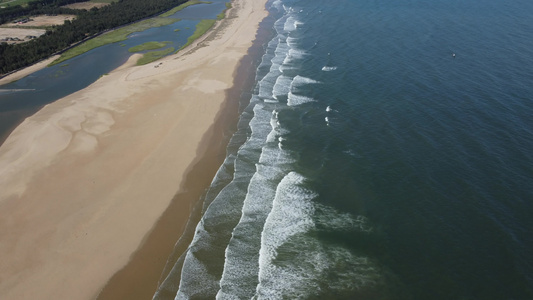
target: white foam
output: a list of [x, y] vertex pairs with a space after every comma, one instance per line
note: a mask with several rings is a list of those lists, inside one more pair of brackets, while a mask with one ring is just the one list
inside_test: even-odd
[[283, 178], [277, 187], [274, 200], [272, 205], [272, 209], [267, 218], [261, 235], [262, 239], [260, 253], [260, 270], [259, 277], [265, 279], [274, 275], [270, 273], [272, 260], [276, 257], [278, 248], [282, 245], [292, 236], [307, 231], [314, 226], [311, 216], [314, 210], [311, 200], [318, 195], [301, 186], [305, 180], [303, 176], [295, 172], [291, 172]]
[[277, 76], [277, 74], [272, 74], [274, 73], [270, 72], [258, 83], [259, 87], [259, 97], [263, 99], [272, 99], [273, 97], [272, 93], [273, 89]]
[[322, 82], [314, 80], [313, 79], [297, 75], [298, 76], [294, 77], [290, 85], [290, 90], [291, 92], [295, 92], [299, 89], [306, 86], [307, 85], [314, 84], [318, 84]]
[[270, 122], [272, 116], [271, 112], [264, 106], [268, 104], [262, 104], [258, 103], [253, 107], [254, 117], [250, 121], [250, 126], [252, 133], [245, 145], [241, 146], [244, 148], [249, 147], [261, 149], [269, 133], [272, 129]]
[[291, 65], [293, 60], [290, 56], [286, 56], [283, 61], [282, 64], [279, 69], [281, 72], [285, 72], [285, 70], [290, 69], [292, 69], [290, 65]]
[[273, 88], [273, 94], [274, 98], [285, 95], [288, 95], [293, 79], [292, 77], [284, 76], [286, 75], [282, 75], [277, 78]]
[[321, 82], [310, 78], [298, 75], [294, 78], [294, 79], [292, 83], [293, 86], [300, 86], [306, 84], [316, 84], [321, 83]]
[[289, 131], [285, 128], [281, 127], [279, 120], [274, 120], [274, 119], [270, 122], [274, 123], [272, 125], [272, 129], [268, 135], [266, 141], [268, 143], [274, 143], [278, 142], [278, 145], [281, 146], [281, 142], [283, 139], [281, 135], [289, 133]]
[[323, 68], [322, 66], [322, 71], [333, 71], [337, 69], [337, 67], [335, 66], [324, 66]]
[[[276, 166], [278, 169], [283, 171], [283, 173], [287, 173], [290, 169], [291, 165], [297, 162], [295, 154], [288, 151], [279, 151], [274, 147], [264, 147], [259, 162], [259, 164]], [[281, 178], [276, 178], [277, 181], [281, 180]]]
[[277, 132], [274, 130], [272, 130], [267, 137], [267, 143], [271, 143], [276, 141], [277, 139]]
[[[268, 58], [265, 54], [265, 56], [263, 56], [262, 61], [258, 67], [258, 70], [267, 67], [265, 66], [270, 66], [272, 57]], [[256, 74], [256, 82], [259, 79], [259, 77], [258, 79], [259, 74]]]
[[[317, 195], [305, 187], [306, 180], [302, 175], [292, 172], [285, 176], [278, 186], [273, 204], [272, 210], [266, 220], [262, 234], [259, 262], [259, 281], [254, 299], [305, 299], [318, 296], [317, 282], [329, 282], [328, 286], [320, 286], [327, 292], [334, 294], [340, 292], [353, 291], [375, 285], [380, 282], [381, 273], [379, 268], [367, 257], [356, 255], [341, 245], [321, 243], [311, 232], [321, 230], [349, 230], [363, 232], [371, 232], [371, 228], [367, 223], [367, 219], [361, 216], [355, 217], [346, 213], [340, 213], [332, 208], [317, 204], [313, 200]], [[334, 282], [328, 279], [333, 271], [336, 275]]]
[[274, 51], [276, 55], [281, 54], [285, 55], [291, 47], [288, 44], [285, 37], [280, 34], [278, 34], [278, 39], [279, 41]]
[[[374, 286], [380, 281], [380, 270], [368, 257], [357, 256], [347, 249], [340, 246], [320, 244], [317, 240], [296, 235], [290, 242], [293, 252], [299, 254], [287, 260], [278, 260], [271, 267], [271, 277], [262, 279], [257, 287], [255, 299], [303, 299], [314, 298], [322, 291], [332, 294], [341, 292], [354, 291]], [[317, 282], [328, 282], [328, 284], [319, 286], [324, 290], [318, 290]], [[335, 273], [335, 280], [330, 280], [328, 274]]]
[[268, 135], [266, 141], [267, 143], [271, 143], [275, 142], [278, 136], [278, 129], [280, 126], [280, 124], [278, 120], [278, 111], [274, 110], [273, 109], [272, 116], [270, 122], [272, 129]]
[[282, 31], [285, 25], [286, 21], [288, 17], [288, 15], [286, 14], [279, 19], [274, 22], [274, 27], [278, 33], [279, 32]]
[[287, 37], [286, 40], [287, 45], [292, 48], [296, 48], [296, 41], [299, 39], [292, 37]]
[[276, 8], [279, 12], [280, 11], [283, 9], [283, 5], [281, 0], [276, 0], [272, 3], [272, 7]]
[[[180, 282], [178, 291], [175, 300], [188, 299], [194, 295], [207, 295], [212, 294], [218, 290], [218, 280], [211, 275], [209, 273], [203, 263], [199, 261], [189, 248], [186, 254], [182, 270], [182, 274], [187, 274], [187, 276], [182, 276]], [[209, 235], [203, 227], [203, 222], [201, 222], [197, 225], [195, 234], [191, 244], [192, 248], [205, 247], [205, 240]]]
[[296, 106], [311, 102], [315, 102], [317, 101], [312, 98], [305, 96], [293, 94], [292, 92], [289, 92], [288, 97], [287, 105], [290, 106]]
[[307, 52], [303, 50], [295, 48], [290, 48], [288, 52], [288, 56], [292, 57], [290, 58], [300, 59], [304, 58], [307, 54]]
[[[316, 238], [308, 236], [309, 232], [321, 229], [372, 231], [365, 218], [358, 219], [315, 204], [316, 193], [306, 187], [306, 180], [302, 175], [290, 171], [297, 160], [297, 154], [283, 149], [283, 145], [287, 148], [287, 136], [280, 122], [277, 108], [284, 104], [270, 104], [278, 96], [287, 95], [289, 107], [316, 101], [295, 91], [308, 84], [315, 84], [320, 82], [301, 76], [289, 77], [281, 73], [295, 66], [294, 62], [307, 56], [306, 52], [296, 48], [297, 40], [281, 33], [282, 30], [293, 31], [303, 24], [292, 16], [285, 16], [277, 21], [274, 25], [279, 34], [268, 45], [257, 75], [259, 84], [256, 88], [263, 100], [254, 95], [246, 112], [249, 116], [251, 132], [240, 133], [248, 139], [233, 157], [234, 174], [231, 183], [225, 186], [208, 208], [198, 227], [184, 262], [182, 280], [176, 299], [188, 299], [195, 296], [212, 295], [218, 291], [217, 299], [250, 298], [250, 290], [260, 299], [307, 298], [316, 288], [315, 282], [325, 276], [333, 266], [341, 266], [340, 278], [331, 284], [331, 289], [343, 289], [362, 286], [373, 280], [372, 274], [377, 272], [369, 259], [354, 256], [350, 251], [339, 246], [322, 245]], [[218, 233], [213, 230], [219, 222], [225, 222], [229, 216], [239, 222], [234, 229], [230, 241], [225, 250], [226, 259], [222, 278], [215, 278], [210, 272], [211, 268], [196, 257], [197, 253], [217, 250], [220, 245], [213, 245]], [[278, 252], [281, 248], [301, 253], [282, 262]], [[250, 288], [249, 284], [255, 276], [260, 282], [256, 287]], [[280, 6], [282, 1], [275, 0], [274, 4]], [[258, 221], [264, 217], [264, 226]], [[283, 6], [290, 13], [293, 9]], [[203, 223], [210, 224], [204, 228]], [[266, 103], [256, 103], [262, 100]]]
[[278, 137], [278, 147], [280, 150], [284, 150], [282, 148], [282, 144], [285, 139], [282, 137]]
[[293, 17], [295, 16], [289, 16], [286, 20], [284, 24], [284, 26], [283, 30], [288, 32], [293, 31], [297, 28], [295, 27], [296, 19]]
[[[275, 50], [281, 50], [275, 52], [275, 56], [272, 58], [271, 63], [270, 71], [272, 72], [279, 72], [279, 68], [281, 64], [282, 65], [286, 58], [287, 54], [287, 52], [286, 51], [282, 51], [284, 47], [283, 46], [283, 45], [287, 45], [283, 43], [283, 44], [278, 45], [278, 48]], [[280, 73], [276, 74], [278, 75]]]
[[[261, 246], [261, 233], [264, 223], [272, 208], [272, 204], [279, 181], [283, 178], [286, 173], [287, 164], [293, 163], [288, 154], [284, 154], [275, 147], [268, 143], [261, 149], [261, 153], [255, 166], [256, 171], [251, 178], [243, 204], [240, 219], [238, 223], [233, 230], [231, 238], [225, 250], [225, 258], [224, 267], [220, 283], [220, 289], [217, 294], [216, 299], [242, 299], [251, 298], [255, 292], [256, 284], [259, 271], [259, 264], [256, 256]], [[273, 109], [270, 113], [264, 105], [259, 104], [254, 107], [254, 123], [256, 128], [270, 125], [273, 130], [278, 126], [277, 121], [278, 111]], [[256, 130], [252, 134], [257, 140], [263, 131]], [[247, 148], [253, 137], [240, 149]], [[265, 118], [270, 115], [270, 119]]]
[[282, 64], [281, 66], [280, 64], [279, 70], [281, 73], [285, 73], [291, 70], [294, 70], [295, 69], [294, 66], [286, 64]]
[[263, 223], [271, 209], [272, 201], [276, 187], [269, 178], [262, 175], [262, 173], [268, 174], [274, 177], [275, 170], [266, 171], [267, 166], [260, 167], [256, 165], [258, 171], [253, 176], [249, 185], [247, 194], [243, 204], [241, 217], [237, 225], [233, 230], [231, 239], [225, 251], [225, 260], [223, 272], [220, 282], [220, 289], [217, 295], [217, 299], [230, 299], [234, 298], [239, 299], [251, 298], [255, 290], [255, 283], [259, 269], [257, 258], [257, 253], [260, 247], [260, 234]]
[[282, 65], [290, 65], [294, 63], [296, 61], [302, 59], [306, 56], [307, 56], [307, 53], [303, 50], [291, 48], [289, 50], [287, 55], [283, 61]]

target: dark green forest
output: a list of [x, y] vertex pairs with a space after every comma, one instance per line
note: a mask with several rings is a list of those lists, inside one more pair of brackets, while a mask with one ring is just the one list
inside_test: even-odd
[[43, 35], [38, 38], [25, 43], [17, 44], [0, 44], [0, 74], [4, 74], [27, 66], [61, 51], [76, 43], [105, 31], [131, 23], [163, 12], [188, 1], [189, 0], [119, 0], [99, 9], [95, 8], [88, 10], [75, 10], [59, 7], [67, 4], [85, 1], [73, 0], [37, 0], [29, 3], [27, 7], [15, 6], [0, 10], [0, 21], [7, 22], [25, 16], [32, 16], [46, 14], [73, 14], [78, 16], [72, 21], [65, 21], [64, 25], [54, 26]]

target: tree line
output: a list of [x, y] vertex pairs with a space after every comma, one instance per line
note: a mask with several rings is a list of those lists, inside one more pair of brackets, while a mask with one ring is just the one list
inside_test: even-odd
[[67, 48], [73, 44], [101, 32], [134, 22], [157, 14], [186, 2], [188, 0], [119, 0], [101, 8], [93, 8], [89, 10], [74, 10], [60, 7], [63, 5], [83, 1], [71, 0], [41, 0], [30, 2], [27, 7], [14, 8], [7, 11], [1, 10], [0, 18], [6, 18], [11, 21], [22, 16], [28, 16], [44, 14], [74, 14], [78, 17], [71, 21], [65, 21], [63, 25], [54, 26], [43, 35], [38, 38], [25, 43], [17, 44], [0, 44], [0, 73], [4, 74], [27, 66]]
[[69, 4], [88, 1], [88, 0], [39, 0], [37, 1], [32, 1], [28, 2], [25, 6], [18, 5], [14, 6], [8, 6], [0, 9], [0, 24], [8, 22], [24, 16], [32, 16], [46, 14], [73, 14], [77, 15], [81, 11], [60, 7]]

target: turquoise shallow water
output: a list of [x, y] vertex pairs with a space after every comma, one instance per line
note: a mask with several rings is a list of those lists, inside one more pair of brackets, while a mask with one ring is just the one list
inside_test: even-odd
[[277, 0], [270, 3], [273, 39], [267, 44], [256, 75], [257, 84], [228, 148], [228, 155], [207, 193], [202, 221], [196, 228], [194, 240], [174, 270], [179, 276], [169, 276], [156, 298], [165, 298], [169, 291], [179, 299], [431, 299], [533, 299], [533, 220], [533, 160], [530, 155], [533, 148], [533, 38], [533, 3], [525, 1], [490, 1], [350, 0]]

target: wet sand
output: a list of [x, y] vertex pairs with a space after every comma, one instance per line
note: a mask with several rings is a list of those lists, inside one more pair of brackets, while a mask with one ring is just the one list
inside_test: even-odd
[[[227, 106], [227, 90], [233, 86], [236, 67], [251, 45], [260, 21], [266, 16], [265, 1], [235, 0], [226, 20], [204, 40], [175, 56], [141, 67], [128, 65], [105, 76], [87, 88], [46, 106], [15, 129], [0, 148], [0, 257], [0, 294], [5, 299], [94, 299], [112, 276], [136, 258], [135, 253], [143, 243], [150, 241], [150, 233], [160, 232], [154, 225], [166, 211], [176, 213], [175, 232], [182, 231], [196, 199], [179, 196], [190, 192], [186, 187], [200, 194], [224, 155], [224, 140], [219, 121]], [[193, 173], [193, 184], [185, 182], [186, 176]], [[166, 261], [166, 257], [150, 257], [155, 261]]]

